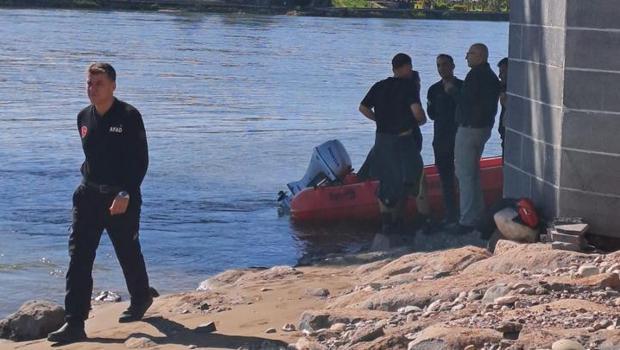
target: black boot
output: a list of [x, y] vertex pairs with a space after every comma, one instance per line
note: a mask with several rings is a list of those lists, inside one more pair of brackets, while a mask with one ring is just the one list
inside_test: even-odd
[[83, 324], [75, 324], [65, 323], [61, 328], [53, 332], [48, 335], [47, 340], [51, 342], [65, 344], [77, 342], [87, 339]]
[[124, 323], [133, 322], [141, 320], [145, 313], [152, 304], [153, 303], [153, 299], [150, 295], [148, 299], [141, 303], [131, 303], [127, 310], [122, 313], [119, 318], [119, 323]]

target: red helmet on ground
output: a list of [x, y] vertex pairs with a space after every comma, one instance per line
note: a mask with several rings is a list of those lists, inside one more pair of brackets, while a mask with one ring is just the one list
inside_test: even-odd
[[517, 203], [517, 210], [520, 218], [523, 223], [532, 228], [536, 228], [539, 223], [539, 218], [533, 203], [530, 199], [526, 198], [521, 198]]

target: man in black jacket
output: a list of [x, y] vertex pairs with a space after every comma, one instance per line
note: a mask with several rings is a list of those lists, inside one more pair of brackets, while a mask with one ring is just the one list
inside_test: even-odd
[[441, 54], [436, 58], [438, 73], [442, 79], [430, 87], [427, 94], [427, 112], [430, 119], [434, 121], [434, 132], [433, 145], [435, 161], [440, 177], [445, 210], [445, 224], [455, 224], [458, 219], [458, 212], [456, 202], [454, 156], [455, 139], [458, 126], [455, 120], [455, 113], [459, 94], [464, 82], [453, 75], [455, 66], [452, 56]]
[[116, 73], [113, 67], [106, 63], [95, 63], [88, 67], [87, 91], [91, 104], [78, 114], [77, 127], [85, 156], [81, 169], [83, 179], [73, 195], [73, 211], [69, 245], [70, 261], [66, 276], [65, 325], [48, 336], [49, 342], [70, 343], [85, 339], [84, 322], [88, 317], [93, 286], [92, 269], [97, 248], [104, 228], [108, 233], [122, 268], [131, 299], [129, 308], [120, 315], [119, 322], [130, 322], [140, 320], [153, 301], [149, 287], [149, 282], [139, 240], [139, 222], [142, 201], [140, 187], [148, 167], [148, 153], [146, 135], [141, 115], [134, 107], [115, 98], [113, 94], [116, 86]]
[[456, 174], [459, 182], [460, 198], [460, 224], [457, 230], [458, 233], [466, 233], [472, 230], [478, 218], [484, 211], [484, 202], [480, 179], [480, 170], [479, 163], [486, 143], [490, 137], [497, 111], [500, 88], [500, 82], [488, 63], [488, 48], [483, 44], [478, 43], [471, 46], [467, 54], [466, 59], [471, 70], [467, 75], [460, 95], [456, 113], [456, 120], [458, 124], [455, 146], [455, 160]]

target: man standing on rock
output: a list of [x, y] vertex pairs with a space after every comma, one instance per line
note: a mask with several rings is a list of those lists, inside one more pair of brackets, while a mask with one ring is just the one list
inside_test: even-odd
[[455, 233], [462, 234], [472, 231], [479, 217], [484, 211], [484, 202], [480, 178], [480, 160], [486, 143], [490, 137], [498, 107], [498, 102], [500, 91], [500, 82], [488, 63], [488, 49], [486, 45], [478, 43], [471, 46], [467, 53], [466, 58], [468, 65], [471, 69], [465, 79], [459, 99], [456, 112], [456, 119], [458, 126], [455, 144], [455, 165], [460, 191], [460, 221]]
[[83, 109], [77, 116], [77, 127], [86, 159], [81, 167], [83, 179], [73, 195], [73, 210], [69, 246], [70, 261], [66, 277], [65, 318], [66, 322], [59, 330], [49, 334], [48, 340], [53, 342], [68, 343], [85, 339], [84, 322], [88, 317], [93, 286], [92, 268], [100, 238], [104, 229], [108, 232], [124, 275], [131, 298], [130, 307], [120, 315], [119, 322], [130, 322], [140, 320], [152, 303], [147, 273], [139, 241], [139, 222], [142, 201], [140, 187], [148, 167], [148, 152], [146, 135], [141, 115], [134, 107], [115, 98], [113, 94], [116, 87], [116, 72], [109, 63], [93, 63], [87, 69], [87, 92], [91, 105]]
[[421, 105], [419, 94], [419, 82], [412, 78], [413, 74], [411, 57], [403, 53], [399, 53], [392, 59], [392, 68], [394, 76], [375, 83], [361, 102], [359, 110], [364, 116], [376, 123], [376, 136], [373, 151], [373, 160], [371, 166], [371, 173], [379, 179], [378, 197], [382, 218], [384, 234], [397, 234], [404, 219], [407, 197], [411, 195], [418, 195], [423, 173], [423, 163], [421, 155], [422, 136], [419, 126], [426, 122], [426, 115]]
[[456, 224], [458, 220], [458, 211], [456, 203], [455, 174], [454, 156], [455, 140], [458, 125], [455, 120], [455, 113], [458, 99], [463, 82], [454, 76], [455, 65], [452, 56], [445, 54], [439, 54], [436, 60], [437, 68], [441, 80], [430, 87], [427, 94], [427, 110], [429, 118], [434, 121], [434, 130], [433, 147], [436, 165], [438, 170], [441, 183], [445, 212], [444, 224], [449, 225]]

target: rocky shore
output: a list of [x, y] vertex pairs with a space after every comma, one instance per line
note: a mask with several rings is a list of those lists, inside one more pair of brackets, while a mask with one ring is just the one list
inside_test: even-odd
[[[214, 349], [408, 349], [412, 350], [467, 349], [620, 349], [620, 253], [592, 254], [553, 250], [549, 244], [521, 244], [500, 240], [493, 255], [483, 248], [471, 246], [427, 253], [406, 253], [395, 256], [377, 253], [346, 259], [329, 259], [316, 266], [295, 268], [286, 266], [228, 271], [204, 281], [196, 291], [159, 297], [143, 322], [120, 324], [115, 320], [127, 303], [100, 303], [95, 306], [87, 326], [90, 341], [62, 347], [68, 349], [121, 349], [132, 348], [177, 349], [197, 348]], [[44, 339], [18, 342], [0, 341], [1, 349], [45, 349], [51, 346]], [[0, 334], [6, 334], [11, 325], [7, 320], [0, 322]]]

